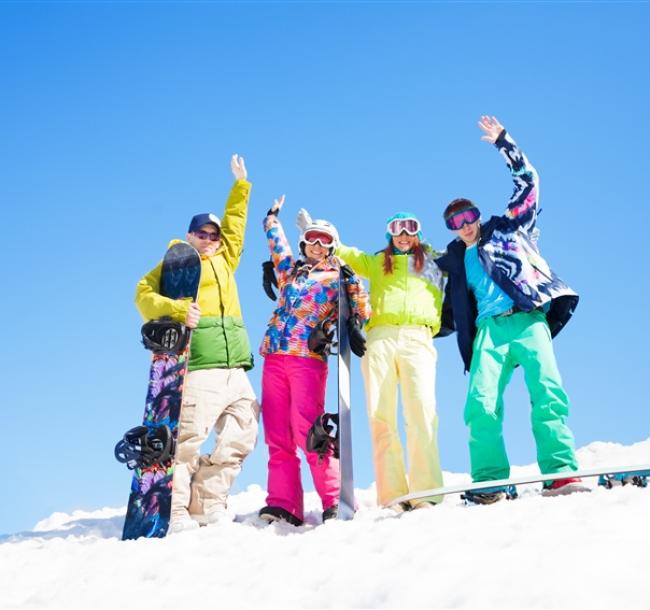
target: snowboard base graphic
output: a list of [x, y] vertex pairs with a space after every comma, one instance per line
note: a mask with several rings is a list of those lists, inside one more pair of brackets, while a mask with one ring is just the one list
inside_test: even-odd
[[[165, 537], [170, 521], [174, 462], [173, 455], [161, 463], [156, 463], [148, 467], [137, 467], [134, 471], [123, 532], [122, 540], [144, 537]], [[183, 385], [189, 357], [189, 340], [187, 346], [179, 353], [154, 353], [150, 369], [143, 424], [149, 428], [168, 426], [175, 442], [178, 435], [178, 426], [182, 401]], [[186, 242], [177, 242], [168, 249], [163, 260], [159, 293], [170, 298], [196, 300], [200, 281], [201, 261], [197, 251]]]

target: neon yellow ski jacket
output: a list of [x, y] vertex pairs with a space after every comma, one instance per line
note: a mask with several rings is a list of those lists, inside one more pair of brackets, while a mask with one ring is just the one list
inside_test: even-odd
[[433, 337], [440, 331], [442, 304], [444, 293], [444, 274], [438, 267], [435, 261], [440, 255], [427, 245], [426, 250], [425, 263], [422, 272], [415, 272], [413, 255], [394, 255], [393, 273], [386, 275], [383, 270], [384, 256], [382, 252], [372, 255], [355, 248], [340, 244], [335, 253], [359, 275], [369, 280], [370, 301], [372, 312], [366, 329], [381, 325], [409, 325], [429, 327]]
[[[239, 264], [243, 246], [251, 184], [245, 180], [236, 180], [229, 195], [221, 225], [221, 245], [212, 257], [202, 256], [201, 277], [197, 302], [201, 310], [201, 317], [198, 328], [193, 331], [190, 355], [189, 370], [212, 368], [252, 368], [252, 356], [249, 339], [243, 321], [234, 273]], [[157, 319], [164, 316], [169, 316], [180, 323], [185, 321], [190, 304], [190, 300], [173, 300], [159, 294], [162, 260], [157, 266], [143, 277], [137, 284], [135, 302], [140, 313], [145, 320]], [[172, 240], [171, 244], [180, 240]]]

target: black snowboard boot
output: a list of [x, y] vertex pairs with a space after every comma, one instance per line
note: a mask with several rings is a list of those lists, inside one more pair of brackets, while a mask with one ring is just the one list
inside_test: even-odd
[[271, 523], [279, 521], [283, 521], [295, 526], [299, 526], [303, 525], [303, 521], [293, 515], [288, 511], [280, 507], [266, 506], [259, 511], [259, 517], [270, 524]]
[[338, 515], [338, 505], [334, 505], [323, 511], [322, 515], [322, 519], [323, 523], [331, 519], [336, 519]]

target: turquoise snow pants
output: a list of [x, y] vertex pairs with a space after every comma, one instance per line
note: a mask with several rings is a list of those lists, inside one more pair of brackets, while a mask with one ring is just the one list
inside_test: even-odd
[[522, 366], [530, 395], [532, 428], [537, 448], [537, 461], [542, 474], [577, 470], [573, 436], [566, 423], [569, 406], [568, 396], [563, 389], [553, 350], [549, 327], [542, 311], [516, 313], [509, 316], [492, 317], [480, 321], [473, 346], [468, 395], [465, 407], [465, 422], [468, 427], [472, 478], [474, 482], [509, 478], [510, 470], [503, 437], [504, 391], [517, 364]]

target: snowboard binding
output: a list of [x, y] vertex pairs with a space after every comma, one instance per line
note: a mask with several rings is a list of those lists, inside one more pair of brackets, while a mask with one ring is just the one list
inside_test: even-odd
[[157, 320], [152, 320], [145, 323], [141, 328], [142, 342], [145, 348], [155, 353], [180, 354], [186, 348], [190, 335], [190, 330], [184, 325], [169, 318], [165, 317]]
[[329, 320], [321, 320], [312, 330], [308, 339], [308, 348], [315, 353], [326, 356], [332, 354], [332, 347], [338, 346], [334, 338], [336, 326]]
[[598, 480], [598, 485], [611, 490], [613, 487], [622, 486], [629, 484], [640, 487], [648, 487], [648, 476], [650, 476], [650, 472], [638, 472], [634, 473], [624, 473], [601, 475]]
[[162, 463], [174, 456], [175, 443], [170, 428], [166, 425], [151, 428], [143, 425], [128, 430], [117, 444], [114, 451], [117, 461], [126, 464], [128, 469], [132, 470], [138, 468], [148, 468], [158, 463]]
[[[306, 444], [307, 451], [317, 453], [320, 461], [326, 456], [329, 451], [333, 451], [333, 455], [337, 460], [339, 457], [339, 418], [338, 414], [324, 413], [315, 420], [308, 433]], [[335, 425], [337, 431], [333, 434]]]
[[461, 499], [465, 501], [465, 504], [469, 506], [474, 505], [489, 505], [504, 499], [509, 500], [513, 500], [518, 498], [518, 493], [515, 485], [506, 485], [504, 486], [490, 487], [474, 491], [467, 491], [460, 495]]

